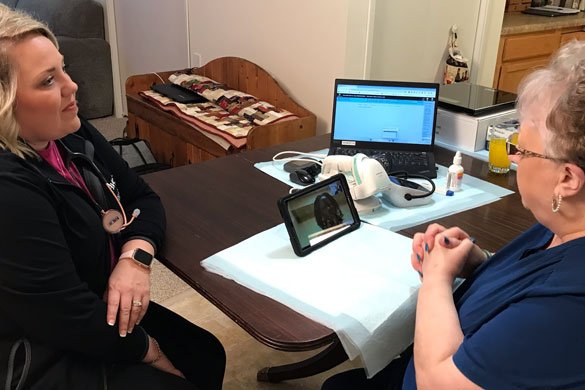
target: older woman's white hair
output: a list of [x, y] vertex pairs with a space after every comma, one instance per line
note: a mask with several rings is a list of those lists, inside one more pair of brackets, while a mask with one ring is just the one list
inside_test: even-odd
[[532, 119], [526, 114], [531, 109], [545, 110], [546, 114], [544, 123], [536, 124], [543, 140], [546, 154], [559, 159], [574, 163], [585, 170], [585, 41], [572, 41], [561, 48], [555, 55], [547, 67], [536, 71], [526, 77], [519, 88], [518, 109], [521, 121]]

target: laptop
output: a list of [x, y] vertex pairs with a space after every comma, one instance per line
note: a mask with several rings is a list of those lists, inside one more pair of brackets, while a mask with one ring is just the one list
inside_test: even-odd
[[329, 155], [353, 155], [363, 153], [380, 161], [388, 174], [396, 174], [405, 172], [409, 174], [423, 175], [430, 178], [437, 178], [434, 154], [433, 155], [439, 85], [435, 83], [382, 81], [335, 79], [330, 149]]
[[188, 89], [172, 83], [167, 83], [163, 84], [152, 84], [151, 89], [165, 96], [170, 98], [179, 103], [187, 104], [196, 103], [203, 103], [209, 101], [205, 98], [194, 91]]
[[538, 7], [530, 7], [522, 11], [522, 13], [543, 16], [553, 17], [558, 16], [571, 15], [578, 14], [581, 10], [565, 7], [561, 7], [550, 5]]

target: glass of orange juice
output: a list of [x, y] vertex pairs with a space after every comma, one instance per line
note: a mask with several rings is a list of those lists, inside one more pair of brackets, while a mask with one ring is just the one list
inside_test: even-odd
[[489, 142], [489, 156], [488, 163], [490, 171], [498, 174], [502, 174], [507, 173], [510, 169], [510, 161], [508, 157], [507, 142], [507, 138], [494, 136], [493, 135]]
[[[514, 145], [514, 146], [518, 144], [518, 140], [519, 134], [518, 132], [513, 132], [508, 138], [510, 143]], [[509, 155], [510, 154], [513, 154], [512, 151], [508, 150]]]

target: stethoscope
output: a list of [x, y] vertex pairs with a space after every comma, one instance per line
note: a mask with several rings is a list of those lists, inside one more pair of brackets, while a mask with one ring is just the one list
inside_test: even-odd
[[[113, 209], [104, 210], [100, 205], [96, 199], [92, 199], [100, 210], [102, 221], [102, 225], [105, 231], [110, 234], [115, 234], [119, 233], [132, 223], [140, 215], [140, 209], [137, 208], [133, 210], [129, 221], [119, 198], [111, 187], [101, 171], [96, 165], [92, 159], [83, 153], [71, 151], [62, 141], [59, 141], [65, 152], [64, 164], [68, 168], [73, 160], [82, 160], [84, 165], [88, 167], [91, 173], [97, 177], [100, 188], [106, 187], [118, 205], [119, 210]], [[86, 140], [86, 144], [93, 152], [93, 145]], [[92, 183], [86, 182], [87, 187], [96, 187]], [[85, 177], [86, 181], [90, 181], [92, 177]], [[98, 196], [92, 194], [94, 197]]]

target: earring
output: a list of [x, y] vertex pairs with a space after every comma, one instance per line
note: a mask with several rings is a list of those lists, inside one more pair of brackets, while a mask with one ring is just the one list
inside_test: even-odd
[[552, 211], [553, 213], [557, 213], [560, 209], [562, 202], [563, 197], [559, 194], [556, 198], [553, 194], [552, 203]]

